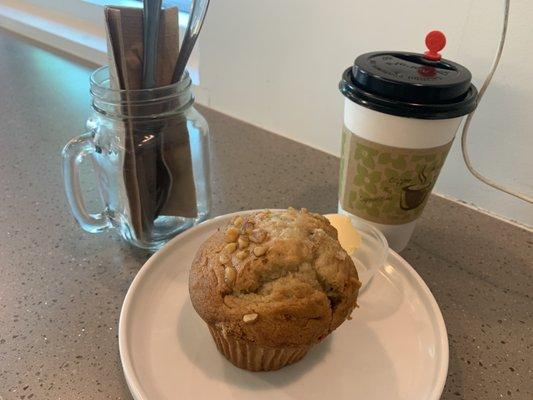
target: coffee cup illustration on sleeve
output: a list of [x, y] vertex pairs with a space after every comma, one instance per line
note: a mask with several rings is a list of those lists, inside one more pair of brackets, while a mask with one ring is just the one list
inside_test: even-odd
[[464, 66], [441, 58], [438, 52], [444, 47], [445, 39], [441, 32], [433, 31], [425, 39], [430, 50], [424, 54], [390, 51], [366, 53], [356, 58], [354, 65], [345, 70], [339, 86], [345, 98], [345, 105], [340, 174], [339, 210], [371, 223], [383, 232], [392, 248], [399, 251], [405, 247], [423, 210], [445, 161], [463, 117], [475, 109], [477, 98], [477, 90], [471, 82], [471, 73]]

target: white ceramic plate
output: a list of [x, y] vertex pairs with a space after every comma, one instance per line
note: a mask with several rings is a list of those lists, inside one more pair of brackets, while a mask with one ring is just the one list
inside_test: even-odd
[[424, 282], [406, 261], [391, 250], [387, 264], [375, 277], [369, 288], [362, 295], [352, 321], [346, 321], [339, 329], [310, 351], [302, 361], [274, 372], [253, 373], [236, 368], [218, 352], [203, 321], [197, 316], [189, 300], [188, 285], [188, 270], [199, 245], [216, 229], [233, 216], [227, 215], [206, 222], [178, 236], [147, 261], [134, 280], [126, 296], [121, 313], [119, 327], [120, 354], [126, 379], [135, 400], [217, 399], [334, 399], [411, 400], [415, 399], [436, 400], [440, 397], [446, 379], [448, 364], [448, 345], [446, 329], [438, 305]]

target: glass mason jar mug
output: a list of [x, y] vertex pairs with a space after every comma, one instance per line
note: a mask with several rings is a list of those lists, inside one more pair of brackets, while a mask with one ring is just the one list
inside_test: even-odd
[[[176, 234], [206, 219], [210, 209], [209, 130], [205, 119], [193, 106], [194, 100], [191, 90], [191, 80], [187, 73], [179, 83], [153, 89], [127, 90], [110, 89], [109, 67], [102, 67], [94, 72], [91, 77], [92, 114], [87, 122], [88, 132], [70, 141], [63, 150], [63, 174], [67, 198], [73, 214], [80, 226], [87, 232], [96, 233], [115, 227], [127, 242], [144, 249], [156, 250]], [[79, 175], [79, 165], [85, 157], [92, 160], [104, 209], [101, 213], [92, 214], [87, 211], [82, 198]]]

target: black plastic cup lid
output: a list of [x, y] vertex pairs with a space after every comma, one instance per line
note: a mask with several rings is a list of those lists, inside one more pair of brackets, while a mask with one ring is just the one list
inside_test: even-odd
[[339, 85], [341, 92], [348, 98], [356, 103], [379, 112], [405, 117], [424, 119], [445, 119], [463, 116], [473, 111], [477, 103], [477, 90], [471, 82], [472, 77], [470, 71], [462, 65], [440, 58], [439, 50], [445, 45], [441, 42], [437, 46], [436, 52], [430, 36], [435, 33], [444, 36], [439, 32], [433, 32], [425, 39], [430, 50], [424, 54], [404, 52], [375, 52], [363, 54], [356, 58], [353, 66], [345, 70]]

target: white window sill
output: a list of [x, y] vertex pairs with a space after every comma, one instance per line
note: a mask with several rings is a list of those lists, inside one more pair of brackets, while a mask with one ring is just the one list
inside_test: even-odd
[[[4, 28], [66, 52], [97, 65], [107, 65], [107, 47], [105, 29], [103, 19], [103, 2], [99, 0], [88, 0], [83, 11], [90, 13], [87, 18], [60, 12], [54, 11], [52, 7], [39, 6], [35, 2], [31, 4], [20, 0], [0, 0], [0, 27]], [[199, 60], [197, 48], [194, 50], [189, 61], [188, 69], [194, 84], [199, 85]], [[188, 14], [180, 12], [180, 36], [182, 37], [188, 21]], [[127, 6], [136, 5], [136, 2], [129, 0], [116, 0], [114, 4], [122, 3]], [[81, 4], [82, 0], [71, 0], [71, 4], [77, 1]]]

